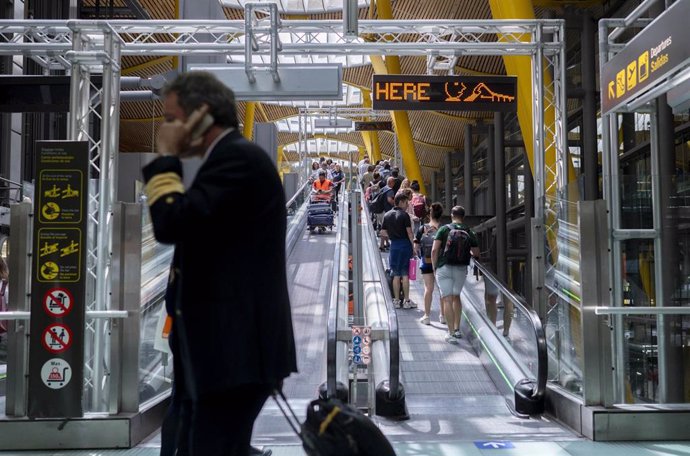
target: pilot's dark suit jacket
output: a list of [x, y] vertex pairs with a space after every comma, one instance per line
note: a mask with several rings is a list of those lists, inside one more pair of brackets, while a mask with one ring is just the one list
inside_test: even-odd
[[180, 160], [175, 157], [159, 157], [143, 169], [155, 237], [159, 242], [176, 245], [166, 301], [169, 314], [174, 315], [171, 339], [176, 368], [182, 367], [187, 392], [192, 398], [246, 384], [275, 384], [297, 370], [295, 348], [287, 284], [285, 251], [286, 215], [284, 191], [274, 164], [261, 148], [245, 139], [235, 129], [223, 137], [210, 153], [189, 189], [185, 190], [181, 182], [182, 170]]

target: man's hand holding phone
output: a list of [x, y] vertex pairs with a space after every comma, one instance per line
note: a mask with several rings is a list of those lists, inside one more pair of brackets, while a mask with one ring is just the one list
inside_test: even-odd
[[179, 118], [172, 121], [166, 121], [160, 125], [156, 142], [158, 154], [176, 156], [184, 155], [191, 148], [200, 146], [203, 140], [203, 134], [212, 126], [214, 121], [212, 116], [208, 113], [209, 107], [204, 104], [193, 112], [184, 123]]

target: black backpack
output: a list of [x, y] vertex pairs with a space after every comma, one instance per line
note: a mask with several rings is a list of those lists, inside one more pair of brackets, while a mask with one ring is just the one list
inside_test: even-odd
[[423, 256], [426, 264], [431, 264], [431, 255], [434, 241], [437, 230], [437, 228], [429, 224], [423, 224], [424, 231], [420, 243]]
[[390, 188], [386, 186], [378, 192], [378, 193], [374, 198], [371, 203], [370, 209], [373, 214], [379, 214], [384, 212], [385, 207], [385, 203], [387, 196], [387, 194]]
[[471, 257], [471, 235], [468, 229], [466, 229], [459, 225], [453, 224], [446, 225], [450, 229], [445, 245], [443, 253], [446, 264], [453, 265], [458, 265], [465, 266], [469, 265]]

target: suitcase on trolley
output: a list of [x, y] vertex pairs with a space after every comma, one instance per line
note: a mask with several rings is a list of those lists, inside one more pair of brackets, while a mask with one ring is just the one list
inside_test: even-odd
[[309, 215], [308, 216], [307, 222], [309, 226], [332, 226], [334, 218], [332, 213], [327, 214], [323, 214]]
[[332, 214], [332, 208], [330, 202], [312, 202], [308, 207], [308, 215], [327, 214]]
[[367, 417], [353, 407], [336, 399], [323, 400], [319, 399], [312, 401], [307, 408], [307, 418], [301, 424], [282, 392], [278, 390], [273, 393], [273, 398], [293, 430], [301, 440], [305, 451], [308, 456], [395, 456], [395, 452], [390, 443], [377, 426]]

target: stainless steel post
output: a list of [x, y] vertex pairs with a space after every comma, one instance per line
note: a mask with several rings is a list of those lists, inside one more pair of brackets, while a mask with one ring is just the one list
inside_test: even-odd
[[[11, 206], [10, 218], [12, 227], [24, 227], [13, 231], [9, 241], [10, 245], [9, 268], [13, 277], [9, 282], [9, 311], [30, 311], [30, 305], [32, 242], [32, 228], [33, 216], [30, 203], [22, 203]], [[18, 417], [26, 416], [27, 408], [28, 350], [28, 332], [29, 328], [27, 320], [9, 322], [7, 346], [7, 371], [5, 415]]]
[[117, 310], [127, 311], [128, 317], [122, 320], [116, 319], [110, 320], [112, 325], [110, 351], [111, 371], [109, 413], [139, 413], [139, 369], [141, 288], [142, 204], [119, 203], [114, 206], [113, 257], [112, 273], [113, 277], [113, 307]]
[[[98, 198], [98, 222], [96, 246], [96, 265], [95, 304], [92, 310], [109, 310], [110, 304], [110, 270], [111, 254], [112, 202], [114, 195], [114, 180], [112, 174], [114, 170], [112, 161], [116, 151], [112, 151], [111, 129], [114, 123], [119, 121], [112, 118], [113, 110], [113, 88], [115, 84], [113, 70], [113, 61], [103, 63], [103, 85], [101, 97], [101, 134], [100, 167]], [[92, 378], [94, 387], [92, 398], [91, 411], [103, 411], [108, 401], [108, 372], [106, 366], [110, 365], [106, 355], [106, 328], [109, 322], [102, 320], [97, 320], [94, 324], [95, 329]], [[115, 38], [111, 32], [104, 32], [104, 47], [112, 57], [113, 42]]]
[[595, 57], [595, 23], [589, 14], [584, 14], [582, 24], [581, 47], [582, 87], [584, 94], [582, 105], [581, 157], [583, 162], [584, 178], [584, 199], [589, 200], [597, 199], [599, 190], [598, 177], [597, 122], [596, 117], [597, 113]]
[[543, 125], [544, 115], [543, 58], [542, 35], [541, 25], [537, 25], [533, 39], [536, 44], [536, 49], [532, 57], [532, 92], [534, 96], [533, 115], [533, 146], [534, 180], [535, 211], [534, 222], [532, 226], [533, 231], [532, 254], [532, 301], [541, 318], [545, 318], [546, 299], [544, 294], [545, 268], [546, 264], [545, 253], [546, 232], [544, 228], [545, 219], [546, 191], [544, 179], [545, 173], [544, 124]]
[[581, 250], [581, 258], [585, 259], [587, 267], [581, 269], [582, 309], [581, 315], [580, 336], [583, 342], [583, 360], [582, 364], [583, 394], [584, 404], [590, 406], [610, 406], [613, 402], [610, 333], [606, 317], [595, 314], [595, 309], [610, 299], [608, 287], [609, 256], [600, 254], [608, 248], [606, 204], [603, 200], [579, 201], [579, 230]]
[[506, 193], [505, 150], [504, 143], [505, 127], [503, 113], [499, 112], [495, 112], [493, 129], [494, 133], [494, 150], [489, 152], [494, 155], [494, 168], [493, 170], [495, 186], [495, 210], [496, 220], [495, 239], [496, 261], [496, 276], [505, 284], [507, 280], [507, 242]]

